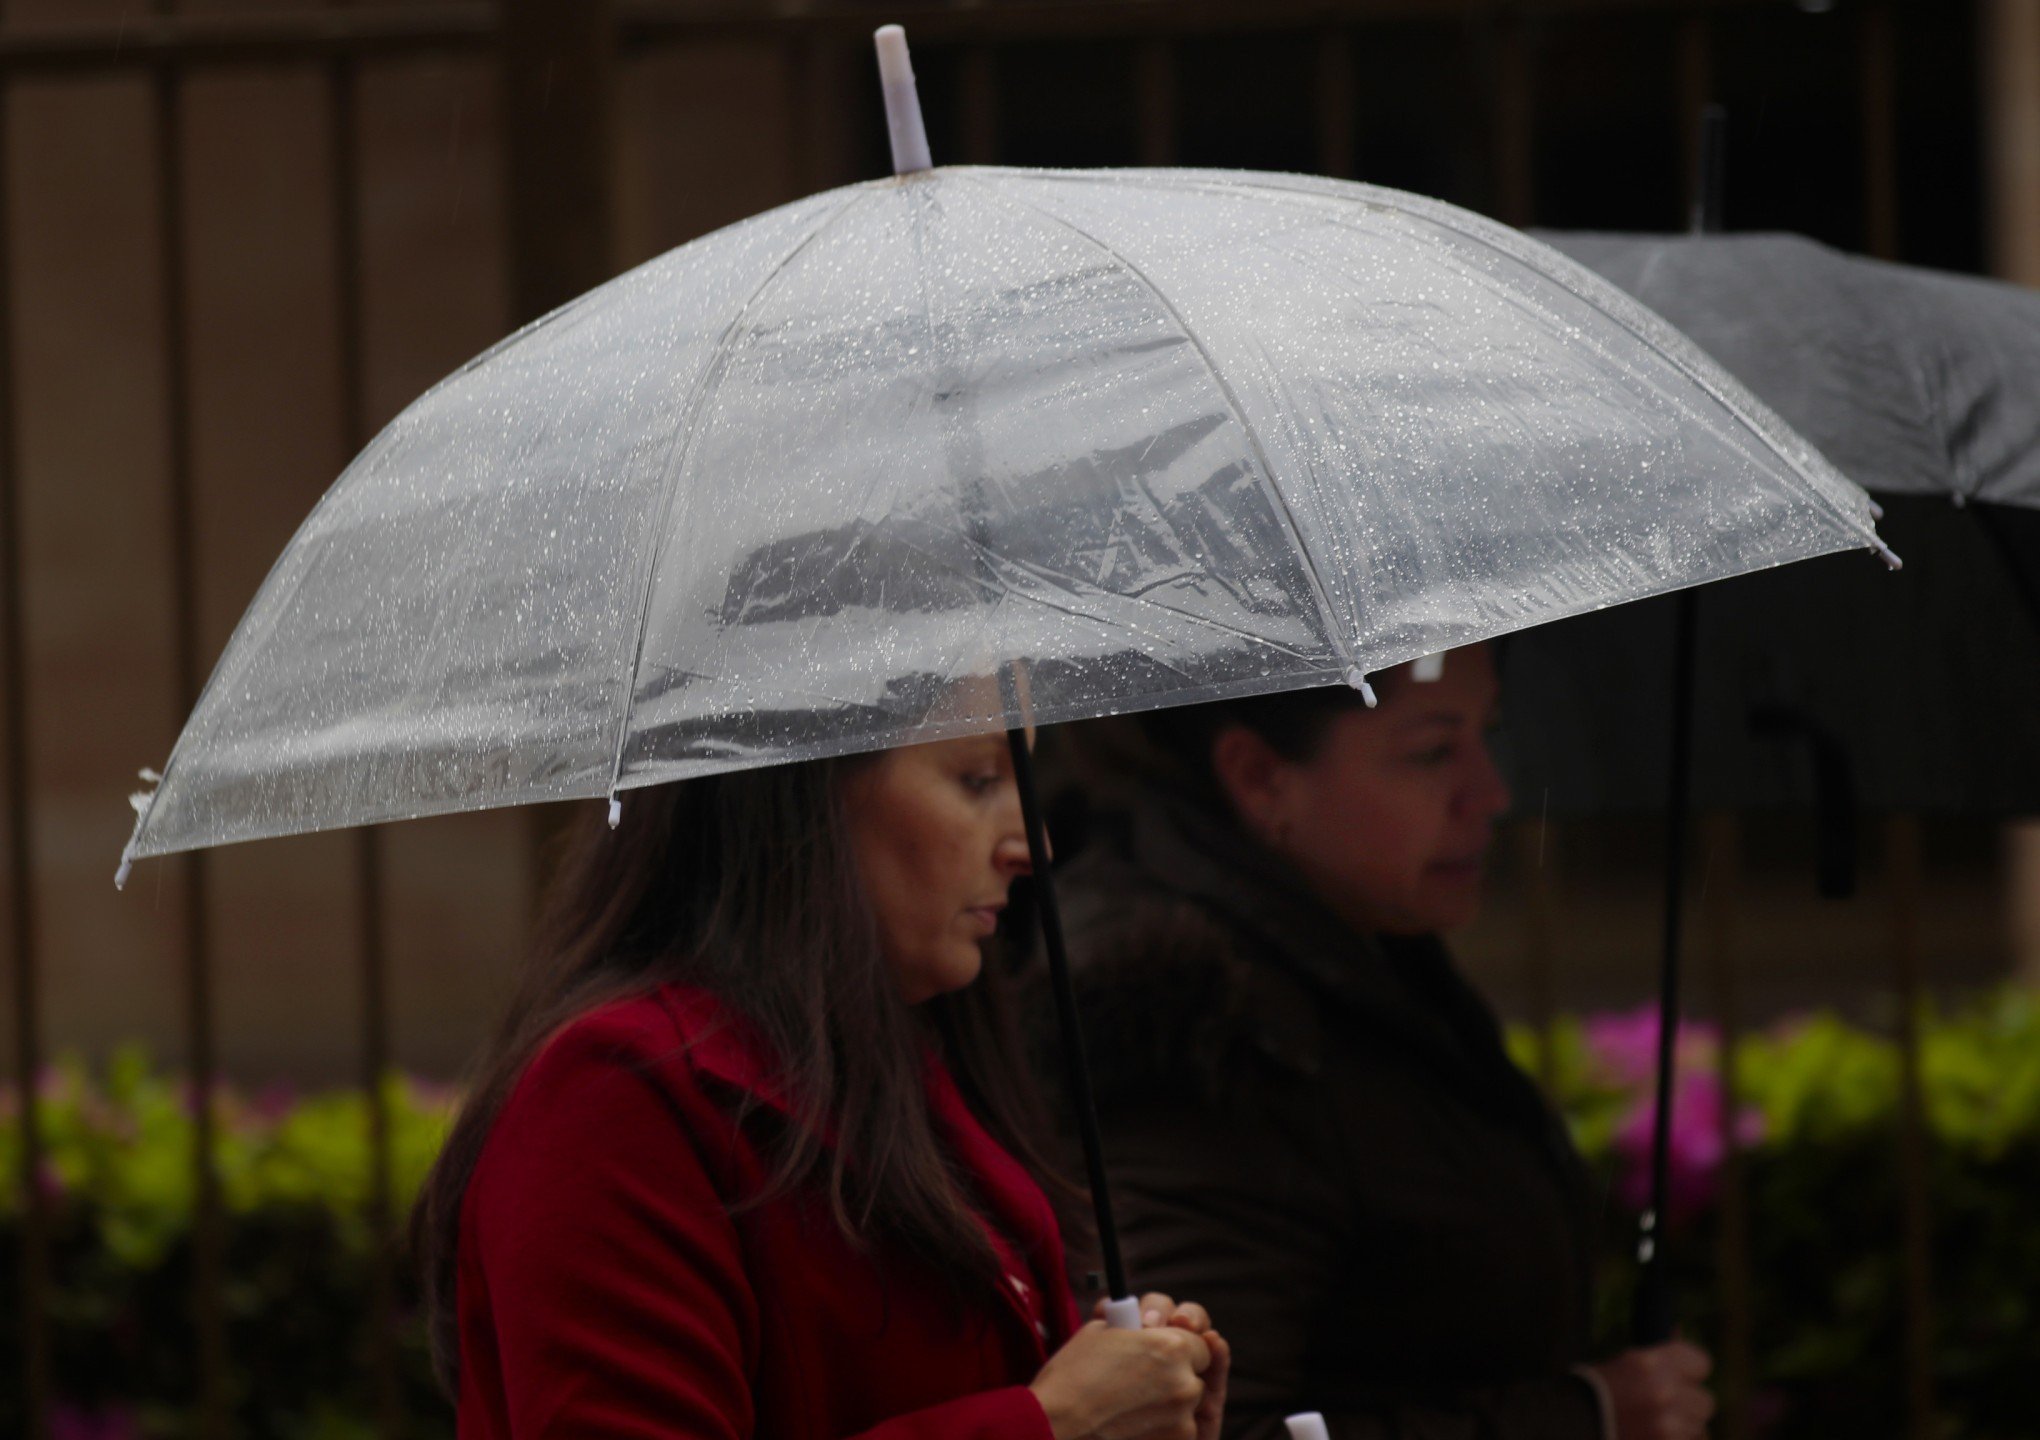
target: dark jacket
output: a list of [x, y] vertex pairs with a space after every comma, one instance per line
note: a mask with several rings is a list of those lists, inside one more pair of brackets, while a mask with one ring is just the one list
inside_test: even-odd
[[1492, 1013], [1456, 973], [1438, 942], [1358, 937], [1305, 892], [1289, 868], [1211, 812], [1178, 796], [1138, 804], [1124, 833], [1104, 837], [1058, 877], [1126, 1254], [1134, 1285], [1204, 1302], [1235, 1351], [1226, 1429], [1230, 1440], [1275, 1440], [1287, 1413], [1322, 1410], [1335, 1440], [1596, 1440], [1602, 1425], [1593, 1387], [1569, 1371], [1587, 1355], [1590, 1301], [1590, 1205], [1587, 1179], [1561, 1124], [1505, 1053]]
[[457, 1291], [461, 1368], [458, 1426], [462, 1440], [660, 1440], [1051, 1440], [1048, 1422], [1027, 1384], [1078, 1323], [1052, 1208], [1026, 1171], [977, 1123], [951, 1076], [932, 1056], [926, 1073], [930, 1109], [960, 1175], [984, 1208], [988, 1236], [1008, 1267], [1008, 1286], [961, 1298], [949, 1277], [896, 1245], [852, 1246], [830, 1217], [824, 1197], [803, 1192], [748, 1206], [772, 1168], [756, 1127], [786, 1113], [768, 1058], [724, 1006], [700, 990], [672, 987], [598, 1011], [568, 1026], [534, 1059], [494, 1124], [462, 1206]]

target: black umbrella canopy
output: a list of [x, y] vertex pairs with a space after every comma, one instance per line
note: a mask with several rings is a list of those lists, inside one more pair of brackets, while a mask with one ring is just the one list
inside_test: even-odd
[[[1697, 654], [1693, 797], [1699, 805], [1762, 809], [1830, 803], [1838, 780], [1867, 808], [1990, 815], [2040, 812], [2040, 488], [2040, 293], [2015, 286], [1852, 257], [1795, 236], [1633, 236], [1545, 233], [1541, 237], [1662, 313], [1885, 505], [1884, 535], [1908, 565], [1897, 575], [1842, 555], [1707, 586]], [[1668, 799], [1663, 747], [1670, 727], [1675, 606], [1669, 598], [1576, 618], [1516, 636], [1504, 660], [1511, 714], [1508, 759], [1519, 793], [1561, 815], [1662, 809]]]
[[[1828, 557], [1707, 586], [1696, 656], [1692, 800], [1703, 808], [1811, 808], [1832, 801], [1833, 765], [1841, 763], [1854, 798], [1867, 809], [1977, 815], [2040, 814], [2040, 629], [2015, 565], [2021, 560], [2040, 574], [2040, 512], [2005, 510], [1990, 524], [1941, 500], [1887, 496], [1881, 530], [1907, 563], [1897, 574], [1853, 556]], [[1502, 659], [1509, 720], [1503, 750], [1520, 800], [1563, 815], [1659, 811], [1667, 804], [1666, 737], [1671, 729], [1675, 604], [1667, 597], [1540, 627], [1510, 639]]]
[[1871, 491], [2040, 508], [2040, 291], [2002, 282], [1871, 260], [1788, 234], [1662, 236], [1561, 232], [1531, 232], [1664, 316], [1743, 383], [1853, 480]]

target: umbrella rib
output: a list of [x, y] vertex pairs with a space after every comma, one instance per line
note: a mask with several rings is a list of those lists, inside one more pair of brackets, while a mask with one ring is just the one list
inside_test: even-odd
[[622, 770], [649, 620], [652, 595], [671, 529], [671, 515], [697, 433], [697, 422], [726, 372], [733, 341], [753, 307], [821, 235], [872, 193], [867, 187], [852, 194], [815, 224], [770, 270], [731, 315], [694, 384], [672, 444], [677, 451], [669, 460], [651, 548], [639, 588], [638, 616], [623, 696], [608, 793], [613, 801], [621, 784]]
[[993, 186], [979, 187], [1009, 205], [1020, 206], [1074, 234], [1108, 256], [1146, 289], [1198, 356], [1247, 440], [1264, 486], [1291, 533], [1316, 602], [1327, 639], [1345, 663], [1351, 678], [1359, 679], [1359, 668], [1343, 629], [1335, 621], [1334, 612], [1314, 555], [1306, 542], [1287, 499], [1276, 482], [1264, 446], [1233, 391], [1208, 352], [1171, 301], [1143, 270], [1108, 242], [1024, 197], [1006, 195]]
[[[1567, 284], [1570, 292], [1613, 324], [1635, 336], [1725, 410], [1767, 450], [1779, 457], [1812, 493], [1813, 499], [1846, 529], [1856, 534], [1890, 563], [1895, 558], [1877, 533], [1845, 508], [1816, 474], [1810, 473], [1792, 453], [1774, 441], [1747, 405], [1691, 363], [1696, 357], [1716, 369], [1764, 413], [1775, 413], [1692, 341], [1634, 297], [1560, 251], [1504, 227], [1429, 199], [1355, 182], [1337, 182], [1271, 172], [1253, 172], [1234, 185], [1215, 184], [1206, 172], [1173, 170], [1149, 178], [1148, 183], [1163, 187], [1222, 194], [1249, 189], [1264, 195], [1332, 199], [1345, 190], [1365, 191], [1365, 201], [1393, 214], [1436, 227], [1525, 267], [1547, 279], [1557, 280], [1541, 255], [1527, 254], [1508, 241], [1526, 241], [1589, 281], [1589, 285]], [[1060, 182], [1097, 184], [1128, 179], [1127, 171], [1055, 171], [1046, 176]], [[1681, 345], [1667, 346], [1624, 312], [1637, 311], [1665, 326]], [[1342, 217], [1328, 215], [1329, 223], [1344, 224]]]

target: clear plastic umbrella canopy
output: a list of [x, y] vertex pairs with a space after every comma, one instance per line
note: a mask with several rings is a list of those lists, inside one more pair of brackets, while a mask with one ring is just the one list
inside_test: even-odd
[[1364, 185], [1253, 173], [944, 168], [820, 194], [697, 240], [618, 278], [501, 342], [412, 404], [347, 469], [288, 546], [233, 637], [141, 816], [127, 857], [440, 812], [589, 797], [726, 770], [1299, 686], [1348, 682], [1414, 657], [1618, 602], [1846, 547], [1878, 547], [1867, 499], [1681, 336], [1605, 282], [1521, 234], [1444, 205]]

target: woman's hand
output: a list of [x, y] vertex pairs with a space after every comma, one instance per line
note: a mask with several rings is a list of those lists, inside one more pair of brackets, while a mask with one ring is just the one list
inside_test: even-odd
[[1703, 1440], [1716, 1403], [1703, 1383], [1713, 1367], [1710, 1357], [1700, 1348], [1680, 1339], [1663, 1345], [1627, 1351], [1613, 1359], [1590, 1367], [1607, 1389], [1614, 1414], [1615, 1440]]
[[[1145, 1324], [1148, 1307], [1144, 1302], [1144, 1328], [1116, 1331], [1097, 1319], [1085, 1325], [1047, 1362], [1030, 1386], [1041, 1405], [1056, 1440], [1216, 1440], [1215, 1410], [1210, 1429], [1206, 1430], [1207, 1387], [1203, 1378], [1214, 1366], [1213, 1336], [1166, 1320]], [[1224, 1401], [1222, 1372], [1218, 1405]]]

